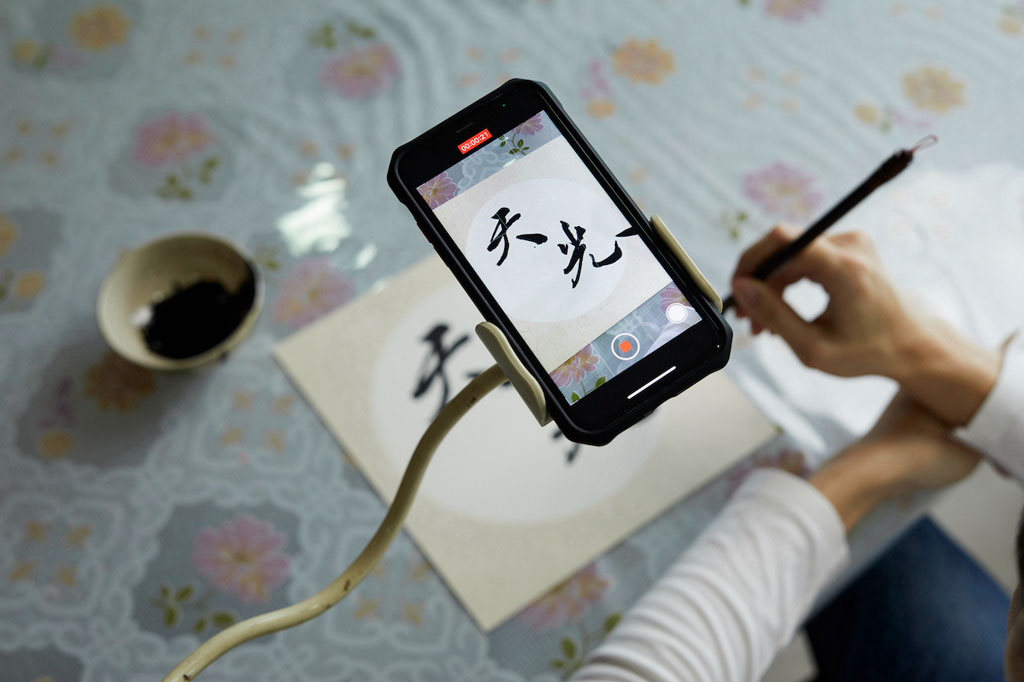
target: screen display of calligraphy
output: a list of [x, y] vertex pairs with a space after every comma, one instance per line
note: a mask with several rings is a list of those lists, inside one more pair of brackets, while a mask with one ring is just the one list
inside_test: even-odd
[[575, 403], [701, 320], [695, 311], [544, 111], [509, 131], [490, 140], [450, 168], [417, 189], [570, 403]]

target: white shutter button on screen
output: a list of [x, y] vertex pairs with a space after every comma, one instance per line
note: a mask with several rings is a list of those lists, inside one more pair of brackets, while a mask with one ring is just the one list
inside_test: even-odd
[[677, 324], [682, 323], [687, 318], [688, 314], [687, 307], [679, 303], [673, 303], [666, 309], [665, 313], [667, 318], [670, 323]]

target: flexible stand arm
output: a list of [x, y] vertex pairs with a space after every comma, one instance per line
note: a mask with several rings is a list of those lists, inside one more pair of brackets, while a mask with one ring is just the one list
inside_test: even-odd
[[[258, 637], [295, 626], [318, 616], [347, 596], [377, 564], [402, 527], [423, 476], [436, 448], [451, 429], [473, 405], [500, 384], [509, 379], [541, 426], [551, 421], [539, 382], [529, 373], [515, 354], [503, 333], [493, 324], [485, 322], [477, 326], [477, 333], [497, 363], [475, 378], [448, 403], [420, 439], [403, 476], [393, 502], [379, 528], [362, 552], [345, 571], [319, 593], [293, 605], [246, 619], [211, 637], [179, 664], [162, 682], [190, 682], [211, 663], [235, 647]], [[691, 276], [701, 291], [718, 310], [722, 310], [721, 298], [659, 217], [651, 216], [652, 227]]]
[[205, 642], [188, 656], [165, 678], [163, 682], [189, 682], [211, 663], [231, 649], [252, 639], [297, 625], [316, 617], [336, 604], [355, 588], [380, 560], [400, 530], [428, 465], [437, 447], [454, 425], [482, 398], [507, 379], [499, 367], [494, 365], [476, 377], [451, 400], [446, 405], [418, 442], [401, 481], [393, 502], [379, 528], [361, 553], [346, 570], [319, 593], [293, 605], [246, 619], [222, 631]]

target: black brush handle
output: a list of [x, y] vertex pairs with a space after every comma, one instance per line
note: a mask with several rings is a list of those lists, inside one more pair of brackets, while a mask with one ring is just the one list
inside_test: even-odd
[[[780, 248], [769, 256], [756, 267], [751, 276], [759, 280], [765, 280], [780, 267], [792, 258], [878, 188], [898, 175], [909, 166], [918, 150], [934, 144], [937, 139], [933, 136], [928, 136], [912, 148], [898, 151], [881, 164], [869, 177], [804, 231], [798, 238]], [[723, 313], [736, 305], [731, 293], [723, 303]]]

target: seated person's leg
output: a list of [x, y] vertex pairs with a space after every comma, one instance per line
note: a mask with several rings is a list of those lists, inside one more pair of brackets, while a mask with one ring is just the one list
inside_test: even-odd
[[807, 630], [818, 667], [820, 682], [897, 680], [909, 682], [934, 681], [1003, 681], [1003, 654], [1009, 598], [1001, 588], [926, 516], [909, 529], [882, 557], [808, 623]]

